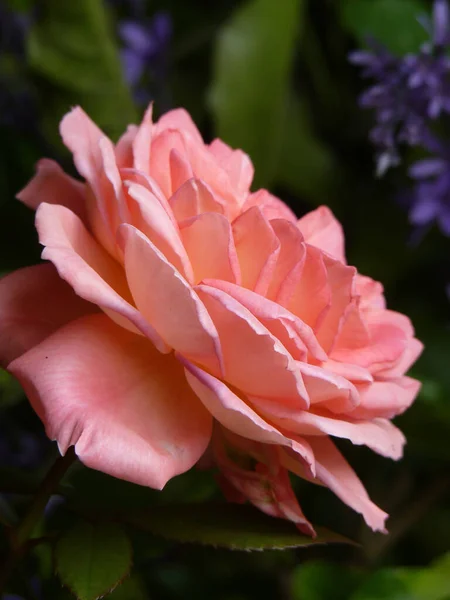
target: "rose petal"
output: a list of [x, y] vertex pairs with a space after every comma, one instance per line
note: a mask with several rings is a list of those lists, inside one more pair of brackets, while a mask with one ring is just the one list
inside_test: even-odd
[[313, 246], [307, 245], [304, 261], [299, 263], [299, 268], [295, 268], [295, 284], [293, 287], [291, 282], [288, 282], [289, 294], [286, 294], [282, 285], [278, 297], [278, 301], [284, 305], [315, 331], [329, 309], [330, 309], [332, 296], [328, 281], [328, 277], [323, 254]]
[[[226, 431], [218, 432], [218, 428], [214, 434], [212, 444], [214, 448], [216, 461], [222, 474], [245, 498], [262, 511], [270, 516], [287, 519], [296, 524], [299, 530], [308, 535], [315, 537], [315, 531], [302, 512], [291, 486], [287, 470], [281, 464], [277, 446], [248, 441]], [[262, 461], [244, 468], [240, 464], [252, 458], [257, 461]], [[241, 442], [237, 448], [232, 442], [238, 438]], [[250, 446], [250, 452], [246, 453], [245, 446]], [[252, 451], [255, 446], [257, 447], [256, 456]], [[237, 456], [237, 461], [231, 459]]]
[[[353, 421], [348, 418], [336, 418], [326, 415], [303, 411], [289, 414], [286, 409], [284, 414], [287, 418], [271, 417], [271, 420], [282, 428], [300, 435], [317, 436], [328, 435], [348, 439], [355, 445], [365, 445], [381, 455], [396, 460], [402, 457], [405, 439], [402, 433], [390, 421], [380, 418], [367, 421]], [[276, 407], [267, 405], [266, 411], [273, 415]], [[257, 406], [263, 410], [263, 405], [261, 401]], [[277, 412], [281, 413], [282, 407], [279, 407]]]
[[253, 409], [227, 387], [223, 382], [179, 356], [186, 368], [186, 375], [188, 383], [209, 411], [224, 427], [237, 434], [248, 439], [270, 444], [276, 444], [291, 448], [302, 461], [312, 476], [314, 476], [314, 460], [308, 446], [302, 439], [295, 435], [287, 437], [257, 414]]
[[179, 130], [185, 134], [187, 134], [192, 138], [194, 142], [203, 146], [204, 144], [203, 139], [192, 119], [187, 111], [181, 108], [178, 108], [167, 112], [163, 115], [154, 126], [154, 134], [158, 135], [165, 130]]
[[210, 212], [222, 214], [226, 214], [224, 203], [220, 201], [207, 184], [201, 180], [191, 179], [183, 184], [170, 199], [170, 205], [177, 220], [180, 223], [190, 218], [206, 212]]
[[0, 337], [2, 341], [0, 363], [4, 368], [13, 360], [43, 340], [60, 327], [65, 324], [82, 316], [99, 310], [96, 306], [84, 301], [75, 294], [71, 287], [61, 279], [53, 265], [47, 263], [18, 270], [0, 279]]
[[206, 449], [211, 435], [211, 417], [187, 386], [182, 368], [172, 356], [160, 355], [145, 338], [133, 334], [117, 326], [103, 314], [80, 319], [64, 327], [11, 364], [9, 369], [19, 379], [36, 411], [45, 424], [48, 437], [57, 440], [63, 455], [72, 444], [81, 461], [89, 467], [132, 482], [161, 489], [170, 478], [186, 471], [194, 465]]
[[228, 220], [223, 215], [207, 212], [194, 217], [180, 223], [180, 234], [194, 271], [194, 281], [198, 282], [206, 278], [217, 278], [222, 280], [240, 283], [240, 268], [232, 233], [231, 227]]
[[57, 205], [41, 204], [36, 214], [36, 225], [41, 243], [46, 246], [41, 256], [46, 260], [50, 260], [57, 269], [59, 276], [69, 284], [79, 296], [97, 305], [119, 324], [133, 331], [139, 330], [151, 340], [161, 352], [170, 351], [153, 328], [149, 325], [132, 304], [132, 300], [124, 274], [121, 268], [90, 235], [78, 217], [67, 208]]
[[198, 285], [195, 289], [217, 328], [221, 344], [226, 378], [228, 382], [251, 395], [266, 397], [301, 408], [309, 408], [309, 399], [298, 368], [295, 362], [283, 346], [245, 307], [223, 291], [206, 285]]
[[[116, 174], [112, 172], [112, 162], [108, 159], [106, 147], [109, 141], [103, 133], [80, 107], [76, 107], [63, 118], [60, 125], [60, 133], [64, 143], [73, 154], [74, 163], [80, 175], [84, 177], [92, 189], [92, 192], [87, 194], [86, 208], [89, 225], [95, 236], [110, 253], [115, 256], [117, 249], [114, 242], [115, 231], [119, 222], [118, 209], [119, 208], [115, 192], [110, 180], [115, 178]], [[99, 143], [104, 139], [103, 146]]]
[[279, 251], [279, 242], [271, 227], [259, 208], [253, 207], [238, 217], [232, 224], [234, 239], [241, 269], [242, 285], [262, 295], [267, 292], [277, 262]]
[[280, 249], [275, 267], [273, 271], [271, 281], [266, 296], [271, 299], [286, 305], [291, 297], [299, 276], [301, 275], [306, 252], [305, 246], [302, 235], [295, 224], [285, 219], [273, 219], [270, 224], [280, 244]]
[[130, 182], [126, 182], [126, 186], [128, 190], [131, 216], [131, 223], [154, 243], [167, 259], [170, 262], [192, 283], [194, 278], [192, 267], [188, 256], [182, 242], [178, 228], [170, 219], [165, 209], [160, 203], [155, 195], [144, 186]]
[[298, 221], [297, 225], [304, 236], [306, 242], [326, 252], [336, 259], [346, 264], [345, 253], [345, 245], [344, 236], [341, 224], [338, 222], [329, 208], [325, 206], [322, 206], [317, 209], [308, 213]]
[[[220, 342], [217, 331], [206, 309], [195, 292], [175, 268], [165, 258], [152, 242], [134, 227], [124, 224], [119, 231], [119, 242], [123, 247], [126, 274], [132, 295], [140, 312], [147, 321], [151, 323], [167, 344], [184, 355], [200, 362], [215, 373], [222, 373]], [[144, 271], [141, 265], [145, 265]]]
[[325, 437], [310, 437], [309, 440], [317, 462], [317, 478], [334, 492], [340, 499], [354, 510], [362, 515], [368, 525], [375, 531], [386, 533], [385, 524], [388, 515], [374, 504], [370, 499], [364, 487], [356, 474], [329, 438]]
[[204, 284], [221, 290], [234, 298], [247, 309], [277, 338], [296, 360], [302, 360], [307, 361], [309, 356], [319, 361], [327, 360], [327, 356], [317, 341], [311, 328], [289, 311], [278, 304], [258, 294], [240, 286], [220, 280], [204, 279]]
[[238, 194], [243, 196], [248, 194], [253, 178], [254, 170], [252, 163], [248, 155], [241, 150], [234, 150], [219, 139], [215, 139], [209, 146], [210, 151], [215, 157], [220, 165], [227, 173], [230, 179], [231, 184]]
[[352, 418], [361, 419], [371, 419], [379, 417], [384, 418], [391, 419], [398, 415], [403, 413], [412, 403], [416, 397], [422, 384], [418, 381], [405, 376], [392, 381], [376, 381], [371, 384], [367, 384], [358, 386], [361, 402], [352, 414]]
[[149, 175], [150, 173], [150, 161], [152, 138], [152, 132], [153, 128], [152, 119], [152, 113], [153, 107], [151, 103], [145, 112], [141, 123], [138, 128], [132, 144], [133, 167], [144, 174]]
[[294, 223], [297, 223], [297, 218], [290, 208], [281, 200], [264, 189], [261, 189], [256, 192], [249, 195], [242, 209], [243, 212], [254, 206], [258, 207], [262, 213], [268, 220], [279, 219], [284, 219]]
[[33, 209], [37, 209], [40, 203], [45, 202], [51, 204], [60, 204], [65, 206], [82, 218], [85, 218], [85, 188], [84, 184], [67, 175], [55, 161], [48, 159], [41, 159], [36, 166], [37, 171], [36, 174], [26, 187], [19, 192], [16, 197], [25, 204]]

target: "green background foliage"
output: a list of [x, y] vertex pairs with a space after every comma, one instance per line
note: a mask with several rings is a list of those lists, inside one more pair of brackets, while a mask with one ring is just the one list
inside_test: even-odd
[[[10, 583], [9, 592], [31, 600], [73, 599], [70, 588], [84, 600], [99, 597], [119, 584], [108, 597], [114, 600], [162, 599], [280, 600], [450, 600], [450, 420], [450, 305], [444, 289], [450, 282], [450, 241], [433, 228], [419, 244], [411, 244], [408, 217], [395, 198], [407, 184], [404, 166], [381, 180], [374, 177], [373, 151], [367, 140], [371, 116], [359, 110], [356, 99], [364, 84], [347, 61], [348, 51], [363, 44], [366, 35], [374, 35], [398, 54], [416, 50], [425, 37], [415, 15], [430, 12], [430, 3], [418, 0], [199, 0], [150, 0], [141, 2], [144, 19], [164, 8], [172, 17], [174, 33], [169, 50], [165, 87], [167, 105], [155, 103], [157, 115], [168, 106], [186, 106], [208, 141], [219, 136], [232, 145], [244, 148], [255, 162], [257, 186], [265, 186], [285, 200], [299, 216], [323, 203], [329, 205], [343, 224], [346, 234], [348, 260], [364, 273], [383, 282], [390, 308], [409, 314], [427, 349], [411, 373], [424, 383], [416, 404], [396, 421], [409, 439], [404, 460], [394, 464], [362, 448], [339, 443], [376, 503], [389, 513], [389, 536], [372, 533], [353, 512], [328, 491], [297, 480], [293, 485], [305, 512], [314, 523], [356, 541], [357, 545], [315, 545], [282, 551], [234, 552], [216, 546], [259, 548], [303, 545], [301, 535], [294, 544], [295, 532], [245, 508], [224, 505], [212, 473], [196, 470], [172, 480], [162, 493], [121, 482], [76, 464], [62, 481], [55, 509], [38, 525], [30, 553]], [[25, 116], [13, 124], [0, 118], [0, 272], [40, 261], [32, 213], [13, 199], [33, 173], [35, 161], [44, 155], [56, 158], [70, 171], [72, 162], [58, 139], [57, 122], [70, 107], [79, 103], [113, 139], [144, 112], [126, 83], [119, 60], [118, 23], [130, 14], [131, 1], [109, 2], [98, 0], [8, 0], [4, 6], [34, 15], [21, 58], [0, 47], [0, 75], [5, 91], [28, 90], [36, 113], [31, 125]], [[35, 437], [44, 448], [37, 465], [25, 470], [13, 466], [0, 446], [0, 553], [8, 547], [7, 526], [15, 523], [57, 453], [17, 385], [4, 373], [0, 374], [0, 419], [7, 428], [7, 442], [17, 456], [20, 450], [19, 431]], [[217, 548], [174, 543], [174, 538], [213, 544]], [[158, 100], [160, 82], [150, 80], [151, 94]], [[199, 503], [215, 502], [214, 517]], [[33, 575], [39, 579], [41, 590], [30, 584]], [[181, 501], [189, 504], [189, 509], [176, 509]], [[54, 569], [68, 587], [62, 589]]]

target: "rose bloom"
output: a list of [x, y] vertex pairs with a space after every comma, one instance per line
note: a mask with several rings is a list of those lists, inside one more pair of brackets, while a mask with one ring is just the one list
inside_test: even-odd
[[23, 387], [31, 403], [63, 455], [72, 444], [80, 460], [89, 467], [135, 483], [161, 489], [169, 479], [192, 468], [200, 459], [215, 464], [223, 488], [231, 501], [249, 501], [268, 514], [289, 519], [307, 534], [315, 535], [290, 486], [288, 472], [328, 488], [363, 517], [371, 529], [383, 531], [387, 515], [370, 500], [360, 480], [331, 440], [342, 437], [392, 459], [400, 458], [405, 436], [389, 421], [412, 404], [420, 383], [403, 375], [422, 350], [407, 316], [386, 309], [382, 286], [345, 263], [343, 230], [328, 208], [321, 207], [298, 220], [283, 202], [265, 190], [249, 192], [254, 170], [248, 156], [217, 139], [206, 145], [187, 112], [178, 108], [153, 123], [150, 106], [140, 126], [130, 126], [115, 146], [79, 107], [65, 116], [59, 130], [82, 180], [72, 179], [53, 160], [41, 159], [35, 176], [17, 197], [36, 212], [36, 226], [46, 263], [13, 272], [0, 281], [1, 360]]

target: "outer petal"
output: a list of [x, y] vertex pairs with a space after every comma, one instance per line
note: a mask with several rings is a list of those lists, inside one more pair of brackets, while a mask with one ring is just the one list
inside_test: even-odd
[[330, 209], [325, 206], [322, 206], [317, 209], [307, 214], [298, 221], [298, 227], [304, 236], [306, 242], [326, 252], [336, 259], [344, 263], [346, 262], [345, 255], [344, 236], [341, 224], [336, 219]]
[[131, 303], [131, 298], [123, 270], [92, 238], [76, 215], [64, 207], [55, 205], [42, 204], [36, 214], [36, 223], [41, 243], [46, 246], [41, 256], [55, 265], [61, 278], [68, 282], [79, 296], [97, 305], [119, 324], [134, 331], [138, 330], [151, 339], [160, 351], [168, 351], [167, 346], [152, 327], [145, 320]]
[[210, 151], [216, 158], [221, 167], [227, 172], [231, 183], [234, 188], [239, 195], [245, 196], [248, 192], [253, 179], [254, 169], [251, 160], [247, 154], [240, 150], [234, 150], [219, 139], [215, 139], [209, 146]]
[[40, 342], [64, 324], [81, 316], [98, 310], [96, 306], [84, 301], [75, 294], [71, 287], [61, 279], [53, 265], [47, 263], [31, 267], [27, 267], [14, 272], [0, 279], [0, 331], [1, 347], [0, 364], [5, 367], [13, 360]]
[[[315, 536], [315, 531], [302, 512], [291, 486], [287, 470], [280, 464], [280, 453], [277, 446], [269, 445], [246, 440], [226, 431], [221, 432], [217, 429], [214, 434], [212, 444], [215, 454], [215, 458], [222, 476], [238, 491], [255, 506], [270, 516], [287, 519], [295, 523], [300, 531], [308, 535]], [[239, 445], [232, 444], [235, 440], [239, 440]]]
[[157, 135], [166, 130], [179, 130], [188, 135], [197, 143], [203, 145], [203, 139], [191, 117], [187, 111], [181, 108], [177, 108], [167, 112], [162, 116], [154, 126], [154, 134]]
[[62, 119], [60, 126], [60, 132], [64, 143], [72, 152], [75, 165], [78, 171], [86, 180], [92, 190], [88, 195], [86, 205], [89, 225], [95, 236], [111, 255], [116, 256], [115, 234], [120, 220], [126, 220], [127, 215], [123, 197], [121, 182], [116, 160], [115, 151], [111, 142], [86, 114], [80, 107], [76, 107]]
[[367, 524], [375, 531], [386, 533], [384, 524], [388, 515], [372, 502], [358, 477], [330, 439], [326, 437], [308, 438], [314, 453], [317, 463], [317, 478], [334, 492], [341, 500], [363, 516]]
[[297, 408], [309, 408], [309, 399], [298, 368], [295, 362], [278, 340], [242, 305], [229, 295], [218, 289], [204, 285], [200, 285], [195, 288], [200, 298], [206, 307], [217, 329], [220, 338], [223, 355], [226, 380], [249, 395], [271, 398], [282, 404], [286, 403]]
[[178, 357], [186, 366], [186, 377], [191, 387], [209, 411], [223, 426], [236, 434], [248, 439], [269, 444], [277, 444], [292, 449], [297, 456], [301, 459], [310, 474], [314, 477], [314, 458], [307, 443], [305, 444], [303, 439], [295, 435], [287, 437], [257, 414], [250, 406], [228, 388], [226, 384], [181, 357]]
[[372, 419], [378, 417], [390, 419], [404, 412], [412, 403], [416, 397], [419, 391], [421, 386], [420, 382], [409, 377], [401, 377], [392, 381], [376, 381], [371, 384], [368, 384], [359, 386], [359, 391], [361, 403], [351, 415], [353, 419]]
[[242, 208], [243, 212], [248, 209], [254, 206], [257, 206], [268, 220], [277, 219], [285, 219], [294, 223], [298, 220], [290, 208], [281, 200], [264, 189], [261, 189], [250, 195]]
[[123, 224], [119, 231], [125, 259], [126, 274], [134, 300], [141, 313], [154, 327], [167, 344], [186, 356], [200, 362], [215, 373], [222, 373], [221, 350], [217, 331], [206, 309], [193, 289], [173, 266], [165, 258], [152, 242], [131, 225]]
[[[266, 415], [272, 413], [271, 420], [284, 430], [291, 431], [297, 435], [318, 436], [328, 435], [336, 437], [349, 439], [354, 445], [365, 445], [383, 456], [397, 460], [402, 457], [405, 439], [402, 433], [388, 420], [379, 418], [366, 421], [353, 421], [348, 418], [334, 418], [331, 413], [316, 414], [304, 411], [289, 415], [286, 410], [281, 417], [281, 408], [277, 409], [280, 416], [275, 418], [277, 407], [268, 404], [264, 411]], [[259, 402], [258, 406], [263, 409], [263, 403]]]
[[145, 338], [132, 334], [116, 325], [103, 314], [83, 318], [64, 327], [11, 364], [9, 368], [22, 384], [33, 406], [45, 424], [48, 437], [56, 439], [63, 455], [72, 444], [81, 461], [88, 466], [119, 478], [161, 489], [170, 478], [191, 468], [206, 450], [211, 434], [211, 417], [186, 385], [182, 368], [173, 357], [159, 354]]
[[32, 209], [36, 209], [43, 202], [51, 204], [60, 204], [65, 206], [82, 218], [85, 218], [85, 185], [66, 174], [55, 161], [48, 159], [41, 159], [36, 166], [37, 170], [36, 174], [26, 187], [17, 194], [17, 198]]

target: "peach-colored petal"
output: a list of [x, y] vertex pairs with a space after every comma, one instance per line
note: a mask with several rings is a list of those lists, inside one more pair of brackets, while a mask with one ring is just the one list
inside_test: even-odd
[[256, 192], [249, 195], [245, 203], [242, 208], [243, 212], [254, 206], [258, 207], [268, 220], [277, 219], [285, 219], [296, 224], [297, 218], [290, 208], [281, 200], [264, 189], [261, 189]]
[[120, 171], [122, 177], [128, 184], [135, 183], [144, 187], [156, 198], [165, 211], [175, 228], [177, 228], [177, 222], [167, 199], [156, 181], [150, 176], [142, 172], [135, 169], [129, 169], [127, 168]]
[[180, 156], [186, 156], [185, 142], [181, 132], [177, 130], [168, 129], [163, 131], [153, 139], [150, 160], [150, 171], [151, 175], [162, 189], [163, 193], [167, 199], [177, 190], [173, 188], [170, 166], [170, 157], [173, 150], [176, 149]]
[[269, 444], [277, 444], [292, 449], [305, 465], [311, 475], [314, 476], [314, 458], [307, 443], [299, 437], [294, 435], [287, 437], [257, 414], [254, 410], [239, 397], [223, 382], [179, 356], [179, 360], [185, 364], [187, 381], [191, 387], [215, 419], [229, 430], [245, 438]]
[[326, 252], [336, 259], [344, 263], [346, 262], [345, 255], [344, 235], [341, 224], [337, 221], [330, 209], [325, 206], [322, 206], [317, 209], [308, 213], [298, 221], [298, 227], [304, 236], [306, 242]]
[[138, 128], [136, 125], [129, 125], [126, 131], [119, 139], [116, 145], [115, 150], [117, 165], [119, 169], [128, 168], [133, 168], [133, 143], [135, 138], [137, 134]]
[[233, 297], [247, 309], [277, 338], [296, 360], [307, 361], [309, 356], [319, 361], [327, 360], [327, 356], [317, 341], [311, 328], [289, 311], [278, 304], [258, 294], [238, 285], [219, 280], [211, 280], [207, 279], [203, 283], [223, 291]]
[[351, 412], [360, 404], [360, 398], [357, 388], [349, 381], [344, 377], [320, 367], [304, 363], [298, 363], [306, 388], [311, 399], [311, 404], [316, 406], [316, 408], [325, 408], [336, 414]]
[[355, 278], [355, 294], [360, 295], [361, 297], [360, 306], [362, 310], [383, 310], [387, 307], [383, 293], [383, 287], [380, 282], [375, 281], [369, 277], [358, 274]]
[[198, 285], [195, 289], [217, 328], [222, 348], [226, 380], [247, 394], [272, 398], [281, 403], [287, 403], [298, 408], [308, 408], [309, 400], [299, 371], [295, 362], [281, 343], [244, 306], [222, 290], [205, 285]]
[[220, 165], [227, 173], [233, 187], [239, 195], [244, 196], [248, 193], [253, 179], [254, 169], [251, 160], [247, 154], [240, 150], [234, 150], [219, 139], [215, 139], [209, 146], [210, 151], [215, 157]]
[[172, 222], [164, 208], [153, 193], [142, 185], [125, 181], [128, 190], [131, 219], [131, 223], [154, 243], [164, 255], [182, 274], [188, 281], [193, 282], [194, 277], [192, 267], [189, 258], [183, 245], [177, 225]]
[[65, 115], [60, 124], [60, 133], [64, 143], [73, 154], [74, 163], [81, 176], [91, 183], [97, 180], [98, 174], [98, 167], [100, 160], [100, 154], [99, 141], [105, 135], [80, 107], [75, 107], [69, 113]]
[[267, 220], [258, 207], [253, 207], [238, 217], [232, 224], [235, 243], [240, 265], [243, 286], [260, 294], [264, 295], [268, 289], [278, 258], [280, 244]]
[[99, 310], [96, 306], [84, 301], [75, 294], [71, 287], [60, 278], [56, 270], [52, 264], [47, 263], [18, 270], [0, 279], [0, 337], [2, 341], [0, 359], [0, 363], [4, 368], [13, 360], [43, 340], [56, 330], [63, 325], [84, 315]]
[[364, 319], [369, 338], [365, 343], [357, 343], [361, 338], [356, 335], [352, 336], [352, 327], [348, 328], [344, 323], [342, 334], [338, 336], [335, 347], [331, 353], [332, 359], [352, 363], [370, 369], [372, 373], [394, 366], [395, 362], [403, 355], [413, 334], [412, 326], [408, 318], [396, 312], [385, 310], [381, 311], [377, 310], [366, 314]]
[[358, 386], [361, 402], [360, 404], [351, 415], [352, 418], [361, 419], [371, 419], [379, 417], [384, 418], [391, 419], [405, 411], [412, 403], [416, 397], [419, 391], [421, 386], [420, 382], [409, 377], [402, 377], [391, 381], [376, 381], [371, 384], [367, 384]]
[[327, 272], [327, 281], [331, 294], [330, 306], [317, 325], [317, 330], [316, 335], [323, 348], [327, 353], [332, 348], [339, 333], [346, 316], [346, 312], [353, 298], [353, 281], [356, 273], [356, 269], [345, 265], [341, 262], [324, 255], [324, 262]]
[[374, 504], [370, 499], [363, 485], [355, 473], [330, 439], [326, 437], [308, 438], [314, 453], [317, 463], [317, 478], [334, 492], [340, 499], [354, 510], [362, 515], [368, 525], [375, 531], [386, 533], [385, 524], [388, 515]]
[[194, 174], [191, 166], [187, 159], [175, 148], [171, 150], [169, 157], [170, 174], [172, 185], [172, 190], [174, 191], [178, 189], [187, 181], [193, 178]]
[[173, 266], [166, 259], [153, 243], [134, 227], [123, 223], [119, 231], [119, 240], [124, 252], [126, 274], [132, 295], [140, 312], [147, 321], [152, 324], [167, 344], [189, 358], [197, 361], [217, 374], [222, 372], [220, 341], [215, 327], [206, 309], [193, 289]]
[[286, 282], [290, 291], [287, 295], [282, 286], [278, 295], [278, 301], [284, 305], [302, 320], [315, 330], [331, 306], [332, 295], [328, 280], [327, 270], [324, 261], [324, 257], [321, 252], [312, 246], [307, 245], [304, 261], [299, 263], [299, 268], [295, 269], [294, 273], [296, 277], [294, 287], [290, 281]]
[[151, 153], [152, 131], [153, 127], [152, 120], [152, 113], [153, 107], [151, 103], [145, 112], [141, 123], [136, 132], [132, 145], [133, 166], [137, 170], [147, 175], [150, 175], [150, 159]]
[[80, 175], [84, 177], [93, 191], [87, 195], [86, 209], [88, 221], [91, 229], [95, 236], [106, 249], [115, 257], [116, 251], [114, 241], [115, 231], [119, 221], [119, 206], [114, 188], [110, 179], [116, 179], [116, 173], [113, 172], [115, 155], [111, 156], [111, 148], [106, 148], [112, 144], [80, 107], [76, 107], [63, 118], [60, 125], [60, 132], [64, 143], [72, 152], [75, 165]]
[[[296, 414], [292, 412], [289, 416], [288, 410], [278, 407], [265, 402], [266, 406], [260, 401], [257, 406], [267, 414], [273, 415], [272, 421], [285, 430], [291, 431], [302, 436], [317, 436], [328, 435], [348, 439], [355, 445], [365, 445], [383, 456], [397, 460], [402, 456], [405, 439], [402, 433], [390, 421], [380, 418], [364, 421], [351, 420], [347, 417], [334, 416], [330, 413], [318, 414], [299, 410]], [[275, 417], [275, 410], [285, 418]]]
[[301, 275], [305, 258], [306, 251], [302, 235], [295, 224], [285, 219], [273, 219], [270, 224], [279, 242], [280, 248], [277, 260], [266, 296], [271, 299], [286, 305], [291, 297], [298, 279]]
[[168, 348], [153, 328], [134, 307], [123, 270], [91, 236], [77, 216], [65, 207], [45, 204], [40, 205], [36, 214], [36, 225], [41, 243], [45, 246], [41, 257], [54, 263], [61, 278], [68, 282], [79, 296], [99, 306], [114, 320], [122, 326], [134, 331], [138, 330], [151, 339], [160, 351], [167, 352]]
[[183, 184], [170, 199], [170, 205], [177, 220], [180, 223], [190, 218], [206, 212], [212, 212], [222, 214], [226, 214], [224, 203], [220, 201], [207, 184], [201, 180], [191, 179]]
[[425, 346], [420, 341], [415, 338], [409, 339], [409, 341], [405, 350], [398, 360], [394, 364], [387, 367], [381, 364], [375, 371], [377, 379], [385, 380], [388, 379], [395, 379], [400, 377], [406, 373], [411, 366], [418, 358], [421, 354]]
[[180, 130], [184, 135], [188, 135], [192, 138], [194, 142], [202, 146], [204, 145], [202, 137], [195, 124], [187, 111], [181, 108], [177, 108], [167, 112], [154, 124], [154, 134], [157, 135], [166, 130]]
[[172, 355], [160, 355], [145, 338], [133, 334], [117, 326], [103, 314], [82, 318], [64, 327], [11, 364], [9, 369], [20, 381], [36, 411], [45, 424], [48, 437], [56, 439], [63, 455], [72, 444], [81, 461], [88, 466], [119, 478], [161, 489], [170, 478], [191, 468], [206, 450], [211, 434], [211, 417], [191, 391], [184, 378], [183, 369]]
[[85, 216], [85, 185], [66, 174], [55, 161], [48, 159], [41, 159], [36, 166], [36, 174], [27, 185], [27, 186], [18, 193], [16, 197], [25, 204], [33, 209], [37, 209], [40, 203], [45, 202], [51, 204], [60, 204], [65, 206], [82, 218]]
[[198, 282], [206, 278], [213, 278], [240, 283], [240, 268], [232, 233], [230, 223], [223, 215], [208, 212], [199, 215], [180, 223], [180, 234], [194, 272], [194, 281]]
[[[212, 444], [214, 448], [216, 462], [222, 475], [248, 500], [259, 509], [270, 516], [287, 519], [295, 523], [300, 531], [311, 536], [315, 536], [314, 529], [302, 512], [291, 486], [287, 470], [280, 463], [278, 448], [272, 445], [260, 444], [240, 438], [241, 444], [237, 448], [232, 442], [239, 437], [225, 432], [221, 435], [215, 430]], [[250, 451], [257, 445], [256, 457], [253, 453], [246, 454], [245, 445], [251, 445]], [[249, 457], [254, 459], [247, 467], [241, 466], [249, 462]], [[255, 466], [254, 460], [258, 461]]]

